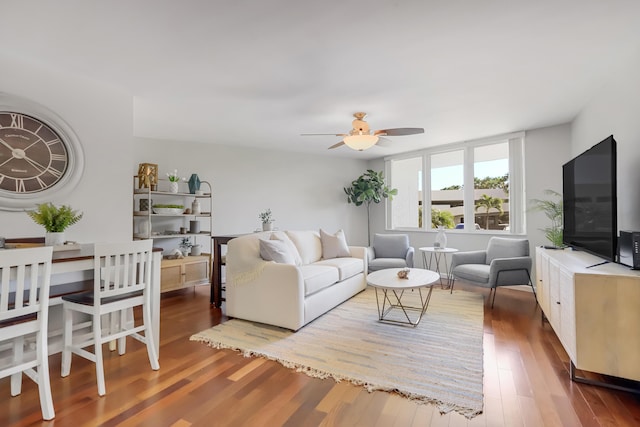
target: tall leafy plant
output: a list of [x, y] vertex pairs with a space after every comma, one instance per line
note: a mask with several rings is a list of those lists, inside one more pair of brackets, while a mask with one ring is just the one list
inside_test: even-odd
[[366, 205], [367, 209], [368, 243], [370, 246], [370, 209], [371, 203], [379, 203], [384, 199], [392, 200], [393, 196], [397, 195], [397, 189], [392, 189], [386, 184], [382, 170], [379, 172], [369, 169], [365, 173], [352, 182], [350, 187], [343, 189], [348, 197], [348, 203], [353, 203], [357, 206]]
[[551, 222], [551, 225], [541, 230], [545, 232], [545, 237], [556, 247], [563, 247], [563, 210], [562, 195], [552, 190], [545, 190], [544, 193], [552, 197], [548, 200], [536, 199], [532, 199], [533, 210], [542, 211]]

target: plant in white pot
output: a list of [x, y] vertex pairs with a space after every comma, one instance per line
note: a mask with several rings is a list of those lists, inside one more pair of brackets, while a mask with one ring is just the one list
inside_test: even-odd
[[272, 210], [268, 209], [263, 212], [259, 214], [259, 217], [262, 222], [262, 225], [263, 231], [271, 231], [273, 228], [273, 222], [274, 220], [272, 214]]
[[67, 228], [76, 223], [83, 217], [83, 213], [79, 213], [67, 205], [56, 206], [51, 203], [38, 204], [34, 211], [27, 211], [27, 213], [37, 224], [42, 225], [45, 229], [45, 246], [63, 245], [65, 240], [64, 232]]

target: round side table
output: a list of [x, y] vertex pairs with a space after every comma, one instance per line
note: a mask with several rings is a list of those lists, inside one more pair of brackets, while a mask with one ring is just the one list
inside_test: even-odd
[[[450, 289], [452, 284], [453, 278], [449, 266], [447, 255], [455, 253], [459, 251], [458, 249], [449, 247], [445, 248], [431, 247], [420, 247], [419, 250], [422, 254], [423, 262], [425, 268], [436, 272], [440, 275], [440, 283], [442, 289]], [[442, 280], [442, 273], [443, 269], [446, 274], [445, 277], [445, 284]], [[444, 269], [441, 268], [441, 260], [444, 264]]]

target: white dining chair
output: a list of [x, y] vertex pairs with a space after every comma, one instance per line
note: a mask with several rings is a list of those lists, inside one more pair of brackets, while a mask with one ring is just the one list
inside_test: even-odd
[[[0, 378], [11, 376], [11, 395], [15, 396], [21, 393], [23, 373], [38, 385], [42, 416], [44, 420], [52, 420], [55, 415], [50, 384], [48, 358], [48, 316], [50, 281], [52, 257], [52, 246], [20, 249], [0, 250], [0, 345], [12, 354], [0, 360]], [[35, 336], [35, 350], [31, 345]]]
[[[61, 376], [66, 377], [70, 374], [72, 352], [95, 363], [98, 389], [99, 396], [106, 395], [102, 349], [102, 344], [118, 340], [119, 354], [124, 354], [124, 341], [129, 335], [145, 344], [152, 369], [159, 370], [158, 357], [153, 340], [151, 316], [150, 291], [152, 271], [152, 239], [120, 243], [95, 244], [94, 273], [94, 287], [93, 291], [63, 296], [63, 346]], [[74, 311], [91, 316], [92, 332], [88, 334], [73, 330]], [[126, 313], [138, 306], [142, 307], [142, 321], [126, 321]], [[102, 315], [116, 316], [117, 322], [108, 321], [102, 322]], [[94, 354], [84, 349], [93, 345]]]

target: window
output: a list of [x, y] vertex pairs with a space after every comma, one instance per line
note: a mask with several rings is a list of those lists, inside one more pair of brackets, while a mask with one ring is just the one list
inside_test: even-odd
[[[407, 155], [386, 157], [387, 174], [391, 188], [398, 188], [398, 193], [388, 205], [387, 216], [387, 227], [393, 229], [415, 229], [430, 230], [439, 226], [471, 232], [482, 231], [520, 233], [524, 232], [523, 160], [522, 156], [524, 133], [519, 133], [500, 137], [436, 147]], [[422, 188], [429, 188], [429, 192], [423, 192]]]

